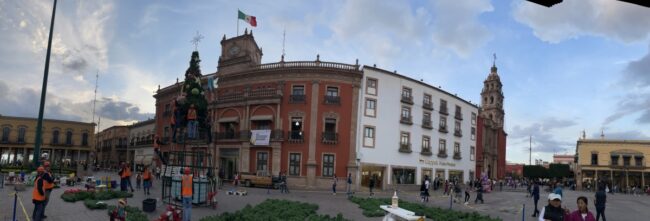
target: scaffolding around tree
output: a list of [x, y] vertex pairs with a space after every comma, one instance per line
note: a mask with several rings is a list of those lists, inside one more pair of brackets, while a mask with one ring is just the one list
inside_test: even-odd
[[210, 205], [210, 196], [215, 194], [217, 190], [215, 168], [213, 162], [213, 158], [208, 146], [204, 140], [188, 140], [181, 144], [172, 144], [172, 151], [165, 152], [167, 164], [163, 165], [162, 184], [162, 201], [167, 204], [179, 207], [182, 206], [181, 185], [184, 168], [189, 168], [193, 177], [193, 188], [192, 205], [205, 206]]

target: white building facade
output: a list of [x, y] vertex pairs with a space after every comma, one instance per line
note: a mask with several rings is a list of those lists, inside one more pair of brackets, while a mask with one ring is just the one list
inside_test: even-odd
[[357, 181], [362, 187], [367, 187], [372, 176], [375, 180], [375, 187], [381, 189], [417, 187], [427, 176], [432, 180], [437, 177], [443, 180], [457, 180], [465, 183], [474, 177], [476, 140], [477, 131], [476, 118], [478, 111], [477, 106], [454, 95], [420, 81], [395, 73], [364, 65], [364, 76], [361, 87], [359, 113], [357, 144], [357, 160], [360, 170]]
[[138, 122], [130, 126], [129, 127], [129, 135], [128, 140], [129, 140], [127, 152], [128, 156], [128, 160], [132, 166], [134, 168], [138, 171], [143, 171], [143, 166], [152, 164], [152, 160], [154, 155], [153, 141], [155, 132], [155, 121], [156, 120], [152, 119], [144, 121]]

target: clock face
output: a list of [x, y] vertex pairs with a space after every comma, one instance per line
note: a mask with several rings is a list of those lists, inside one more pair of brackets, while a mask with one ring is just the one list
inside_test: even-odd
[[234, 46], [230, 48], [229, 51], [230, 55], [235, 55], [239, 54], [240, 50], [241, 49], [237, 46]]

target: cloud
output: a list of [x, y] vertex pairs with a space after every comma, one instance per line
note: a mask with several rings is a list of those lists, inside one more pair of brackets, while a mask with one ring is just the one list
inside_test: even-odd
[[550, 153], [559, 152], [563, 152], [571, 148], [575, 144], [572, 142], [565, 142], [555, 137], [554, 134], [559, 130], [577, 125], [577, 122], [569, 119], [547, 118], [540, 122], [534, 123], [528, 126], [515, 125], [509, 135], [508, 139], [513, 139], [517, 143], [529, 143], [529, 136], [532, 136], [533, 144], [533, 150], [537, 152]]
[[636, 121], [638, 123], [646, 124], [650, 123], [650, 93], [638, 92], [630, 92], [620, 100], [616, 103], [616, 112], [608, 116], [603, 123], [603, 125], [608, 125], [618, 120], [623, 118], [637, 113], [641, 113], [641, 117], [637, 118]]
[[557, 43], [566, 40], [583, 36], [596, 36], [619, 40], [625, 42], [635, 42], [644, 41], [648, 39], [650, 35], [650, 15], [647, 8], [619, 1], [607, 0], [592, 0], [588, 1], [580, 0], [567, 0], [550, 8], [542, 7], [533, 3], [521, 1], [514, 6], [513, 17], [519, 22], [531, 27], [535, 36], [544, 41], [553, 43]]
[[141, 113], [139, 107], [131, 103], [117, 100], [113, 98], [103, 98], [100, 100], [98, 100], [98, 107], [97, 112], [99, 116], [109, 119], [113, 120], [126, 121], [136, 121], [145, 120], [152, 117], [154, 115], [150, 113]]
[[638, 87], [643, 87], [650, 86], [650, 46], [649, 51], [645, 56], [638, 60], [634, 61], [628, 63], [626, 68], [624, 72], [624, 76], [622, 84], [626, 85], [630, 85]]
[[494, 9], [490, 3], [490, 1], [484, 0], [479, 1], [475, 0], [459, 0], [455, 1], [434, 1], [433, 6], [433, 14], [434, 16], [432, 26], [434, 29], [433, 36], [433, 40], [436, 45], [440, 47], [446, 47], [462, 57], [468, 57], [473, 51], [486, 43], [492, 36], [486, 26], [479, 22], [478, 16], [484, 13], [493, 11]]

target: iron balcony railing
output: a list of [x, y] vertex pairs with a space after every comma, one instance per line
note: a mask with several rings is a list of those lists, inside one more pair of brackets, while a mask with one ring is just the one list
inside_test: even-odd
[[334, 132], [323, 132], [322, 135], [322, 143], [327, 144], [337, 144], [338, 140], [338, 133]]
[[302, 94], [291, 94], [290, 96], [289, 103], [306, 103], [306, 95]]
[[429, 102], [430, 103], [425, 103], [427, 102], [423, 103], [423, 107], [424, 109], [433, 110], [433, 104]]
[[406, 117], [408, 116], [401, 116], [400, 121], [400, 123], [411, 125], [412, 124], [412, 120], [410, 116]]
[[432, 124], [431, 120], [423, 119], [422, 124], [422, 126], [423, 128], [432, 129]]
[[304, 142], [304, 132], [302, 131], [287, 131], [288, 137], [288, 141], [291, 143], [300, 143]]
[[411, 143], [401, 143], [400, 141], [399, 146], [399, 147], [398, 151], [404, 153], [410, 153], [412, 152], [411, 147]]
[[324, 103], [327, 104], [338, 104], [336, 105], [340, 104], [340, 96], [335, 96], [325, 95], [324, 98]]
[[401, 102], [409, 104], [413, 104], [413, 98], [412, 96], [408, 96], [402, 95], [401, 98]]

